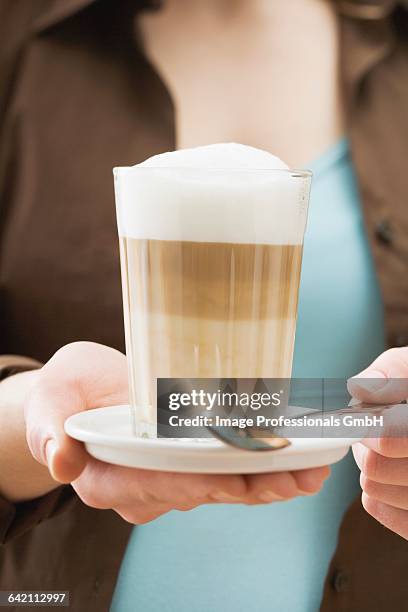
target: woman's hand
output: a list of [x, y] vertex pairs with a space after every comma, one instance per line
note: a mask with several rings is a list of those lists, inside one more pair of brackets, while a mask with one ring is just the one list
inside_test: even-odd
[[87, 409], [124, 403], [128, 401], [126, 356], [106, 346], [85, 342], [79, 342], [62, 347], [38, 373], [25, 402], [25, 416], [27, 441], [32, 454], [37, 461], [47, 466], [54, 480], [63, 483], [71, 483], [82, 500], [92, 507], [103, 509], [112, 508], [129, 522], [137, 524], [147, 522], [172, 509], [188, 510], [205, 503], [234, 503], [257, 504], [289, 499], [295, 496], [316, 493], [329, 473], [329, 468], [325, 467], [291, 472], [245, 476], [237, 475], [203, 475], [160, 472], [127, 468], [101, 462], [89, 456], [81, 443], [68, 437], [64, 431], [64, 422], [68, 416]]
[[[384, 438], [369, 438], [353, 446], [354, 457], [361, 471], [362, 503], [367, 512], [385, 526], [408, 540], [408, 405], [402, 404], [386, 412]], [[367, 369], [348, 381], [349, 392], [354, 397], [364, 402], [384, 404], [397, 403], [408, 397], [408, 347], [388, 350], [377, 358]]]

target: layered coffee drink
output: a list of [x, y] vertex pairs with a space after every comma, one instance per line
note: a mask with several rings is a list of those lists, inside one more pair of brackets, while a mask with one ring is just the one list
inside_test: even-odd
[[292, 172], [279, 160], [268, 153], [240, 145], [213, 145], [157, 156], [133, 168], [115, 169], [115, 183], [119, 229], [126, 343], [129, 366], [130, 393], [135, 419], [135, 430], [138, 435], [154, 435], [156, 420], [156, 378], [290, 378], [291, 371], [304, 234], [310, 183], [310, 173]]

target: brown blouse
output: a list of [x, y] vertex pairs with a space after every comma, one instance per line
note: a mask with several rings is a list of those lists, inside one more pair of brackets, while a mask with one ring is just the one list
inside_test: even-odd
[[[174, 148], [174, 113], [169, 93], [146, 59], [133, 31], [134, 12], [143, 7], [139, 0], [0, 0], [0, 355], [21, 355], [45, 361], [61, 346], [75, 340], [93, 340], [124, 350], [118, 247], [113, 195], [112, 166], [133, 164], [159, 152]], [[364, 205], [366, 223], [383, 292], [390, 345], [408, 345], [408, 116], [408, 12], [395, 0], [364, 1], [335, 1], [341, 22], [341, 66], [352, 154]], [[0, 589], [71, 590], [71, 611], [107, 611], [131, 527], [113, 512], [91, 509], [78, 500], [70, 487], [62, 487], [43, 498], [15, 506], [0, 499]], [[368, 517], [358, 499], [344, 516], [337, 550], [328, 569], [321, 611], [404, 611], [408, 605], [408, 543]], [[0, 363], [7, 365], [11, 358], [5, 356]]]

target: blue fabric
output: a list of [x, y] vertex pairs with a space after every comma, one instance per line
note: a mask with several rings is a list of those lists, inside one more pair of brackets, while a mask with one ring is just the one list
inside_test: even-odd
[[[325, 574], [335, 547], [339, 525], [344, 512], [359, 491], [357, 470], [350, 454], [333, 467], [332, 474], [319, 495], [258, 507], [219, 505], [201, 507], [188, 513], [172, 512], [146, 525], [134, 529], [122, 564], [111, 612], [233, 612], [241, 610], [261, 610], [297, 612], [314, 612], [318, 611]], [[297, 377], [346, 377], [365, 367], [384, 347], [382, 304], [365, 233], [357, 188], [345, 138], [311, 166], [314, 174], [309, 220], [305, 241], [293, 375]]]

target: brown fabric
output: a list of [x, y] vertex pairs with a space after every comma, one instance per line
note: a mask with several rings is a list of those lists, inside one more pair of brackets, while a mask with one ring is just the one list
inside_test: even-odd
[[[359, 181], [368, 233], [382, 289], [389, 342], [391, 346], [408, 345], [408, 217], [407, 210], [408, 176], [404, 169], [408, 139], [407, 103], [408, 99], [408, 22], [406, 13], [400, 16], [400, 25], [406, 26], [404, 38], [397, 36], [390, 21], [367, 23], [357, 21], [343, 20], [342, 26], [343, 32], [343, 75], [347, 97], [349, 135], [354, 165]], [[356, 59], [353, 54], [353, 49], [359, 53]]]
[[40, 368], [42, 364], [38, 361], [34, 359], [27, 357], [15, 355], [0, 355], [0, 381], [14, 374], [21, 373], [27, 371], [35, 370]]
[[[29, 355], [44, 362], [62, 345], [79, 339], [96, 341], [124, 350], [119, 266], [112, 182], [112, 166], [133, 164], [151, 155], [174, 148], [174, 115], [171, 97], [133, 38], [133, 13], [142, 3], [135, 0], [0, 0], [0, 8], [0, 222], [0, 354]], [[408, 344], [408, 217], [407, 213], [408, 173], [405, 168], [408, 151], [408, 86], [407, 15], [397, 2], [356, 2], [338, 2], [342, 33], [342, 72], [352, 153], [363, 201], [368, 231], [383, 291], [390, 345]], [[113, 513], [86, 508], [68, 487], [19, 507], [0, 501], [0, 588], [71, 589], [73, 610], [107, 611], [131, 527]], [[337, 550], [326, 582], [322, 611], [367, 611], [404, 610], [407, 602], [406, 579], [402, 570], [408, 566], [408, 544], [370, 519], [357, 502], [344, 518]], [[362, 4], [382, 6], [376, 14], [362, 11]]]
[[[75, 612], [104, 612], [108, 610], [116, 582], [118, 571], [132, 527], [111, 511], [97, 511], [86, 506], [80, 502], [70, 487], [63, 487], [39, 500], [20, 505], [17, 518], [18, 530], [25, 535], [18, 536], [15, 525], [11, 535], [15, 538], [8, 544], [3, 545], [0, 555], [0, 589], [15, 590], [68, 590], [70, 594], [70, 611]], [[10, 516], [14, 511], [9, 508], [3, 509], [4, 502], [0, 502], [0, 525], [10, 521]], [[18, 606], [6, 608], [10, 610], [22, 610]]]
[[351, 18], [369, 20], [377, 20], [386, 17], [391, 14], [396, 5], [396, 0], [364, 0], [360, 1], [352, 0], [335, 0], [339, 13]]
[[74, 500], [75, 496], [73, 489], [69, 486], [62, 486], [57, 489], [41, 497], [17, 504], [12, 504], [5, 499], [0, 497], [0, 543], [3, 544], [13, 538], [23, 534], [34, 526], [68, 508], [69, 503]]
[[373, 612], [405, 612], [408, 607], [407, 552], [408, 542], [381, 525], [373, 518], [367, 515], [362, 506], [360, 500], [356, 500], [346, 513], [340, 530], [338, 546], [330, 565], [324, 590], [320, 612], [357, 612], [369, 610]]

